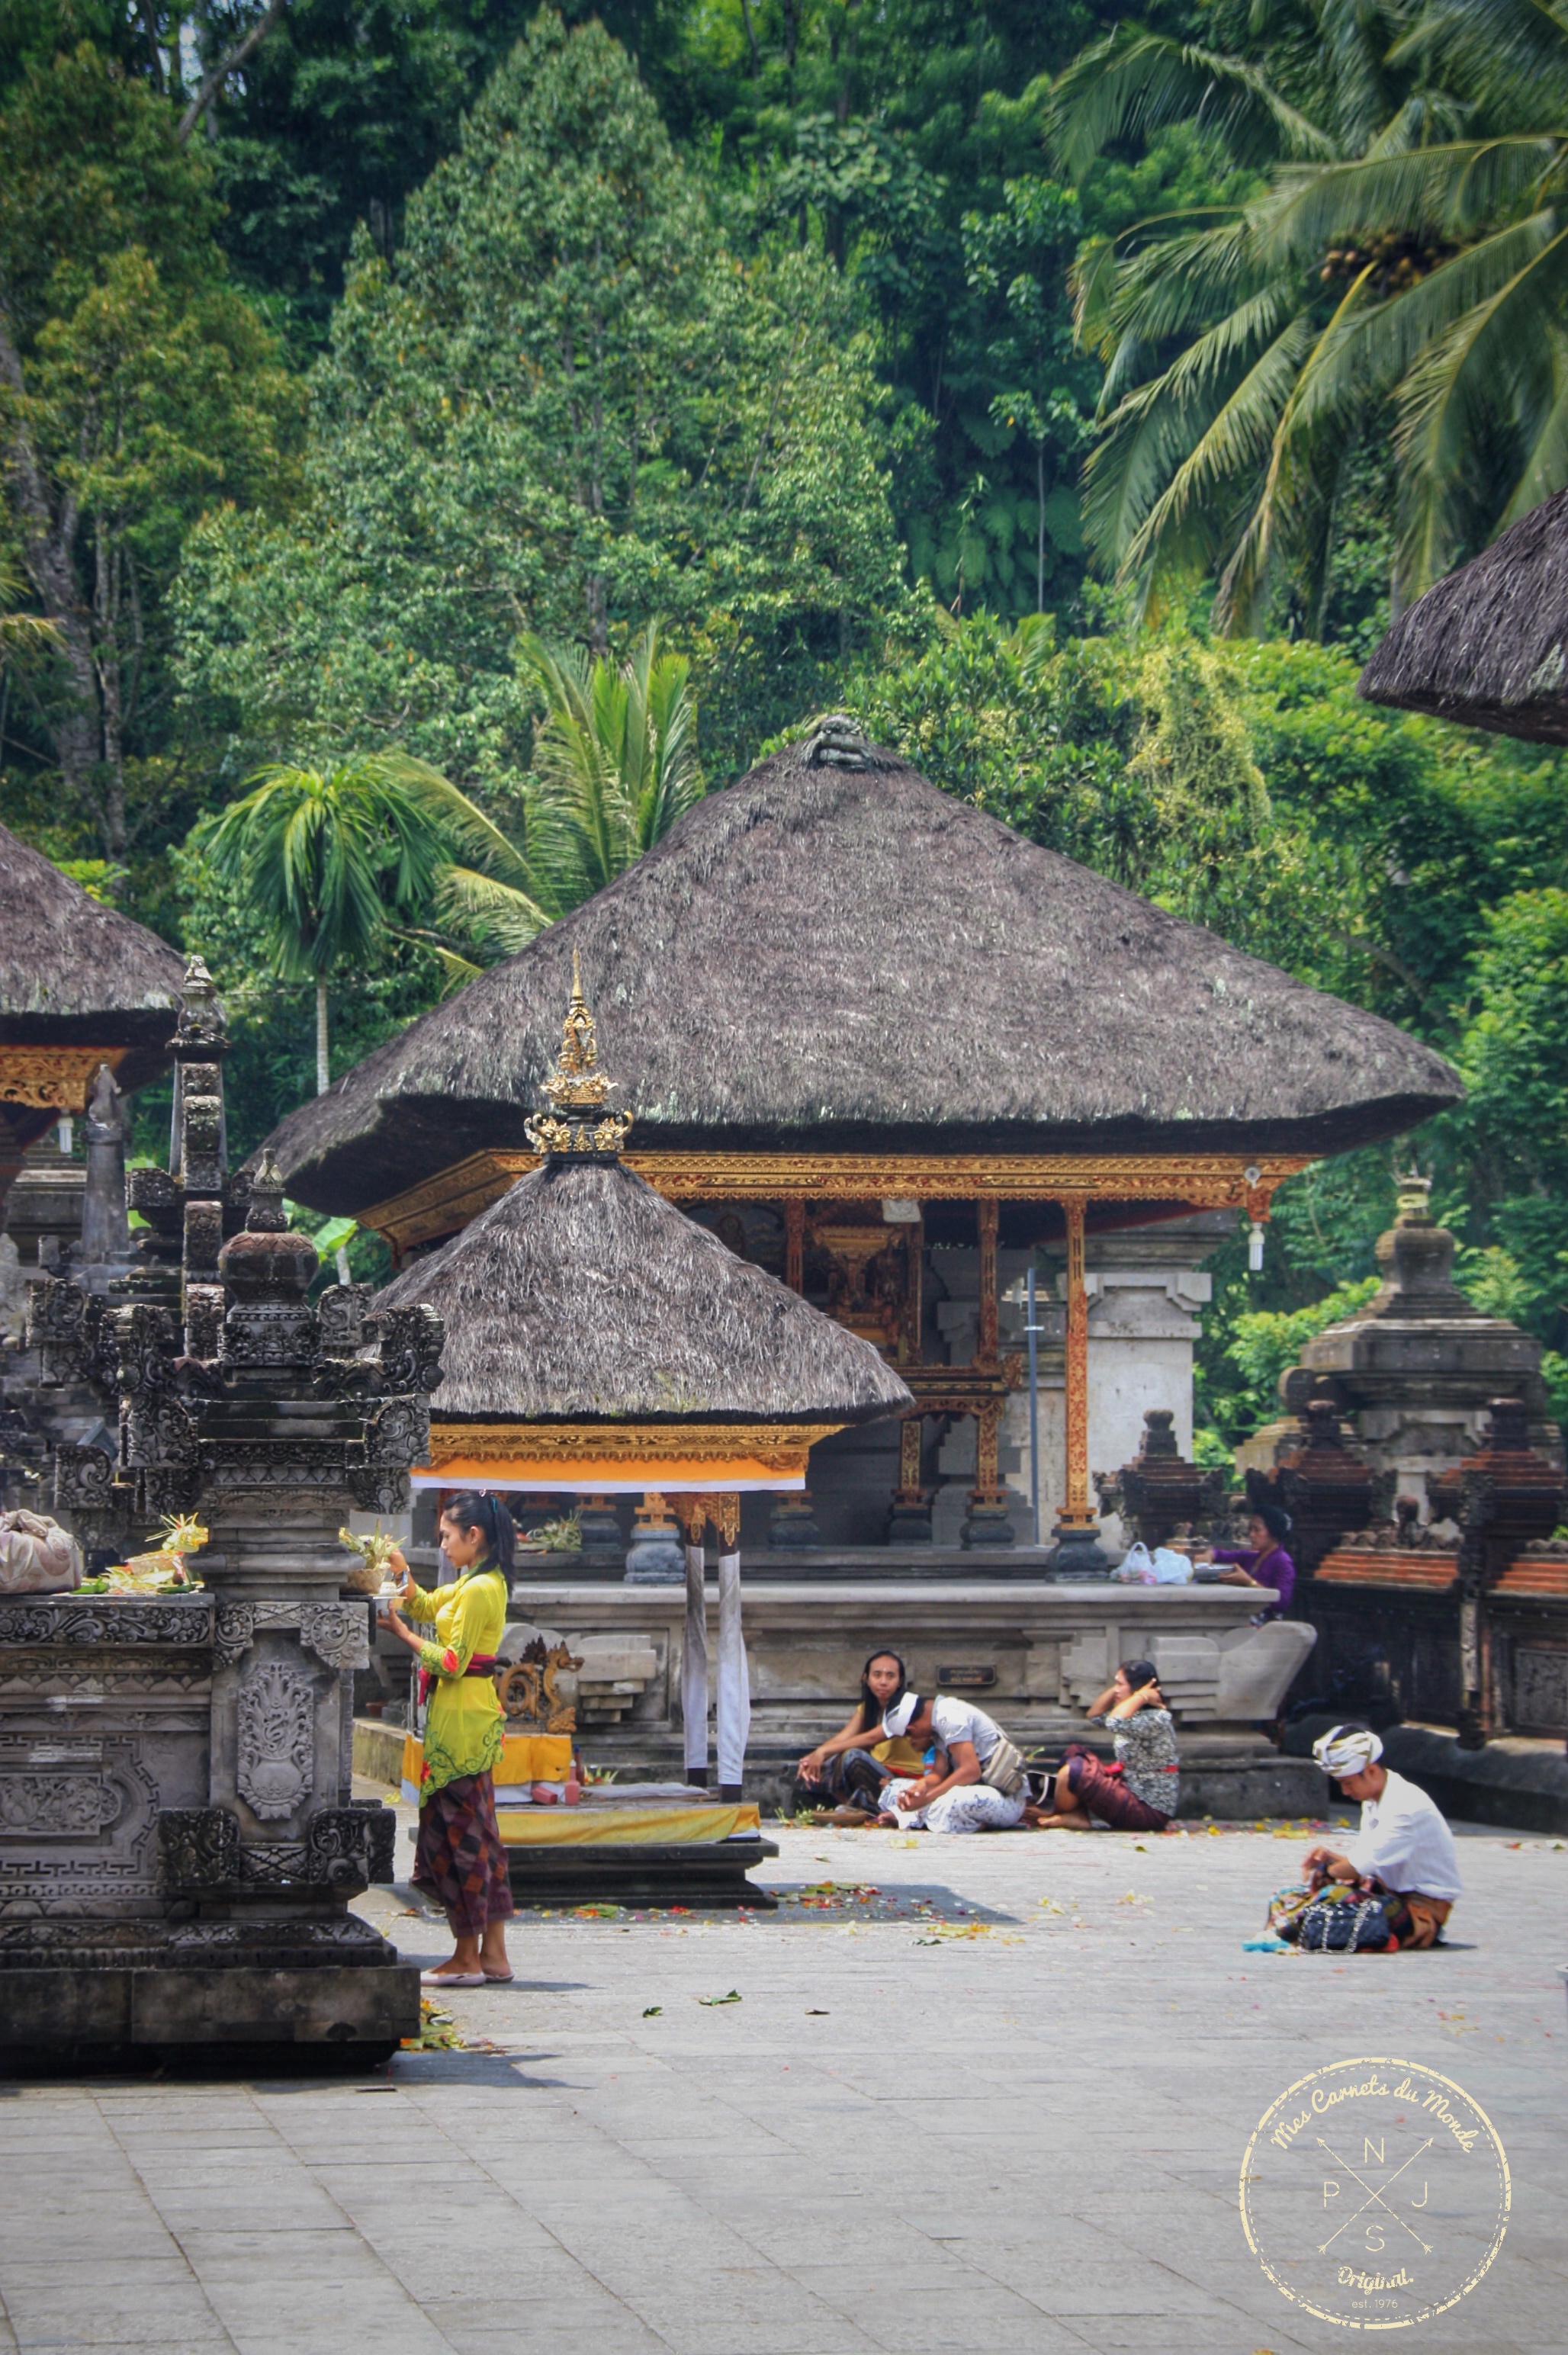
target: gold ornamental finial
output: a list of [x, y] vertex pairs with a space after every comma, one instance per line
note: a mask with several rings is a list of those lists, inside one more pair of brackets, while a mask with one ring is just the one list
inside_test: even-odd
[[595, 1024], [582, 989], [579, 953], [574, 945], [572, 955], [572, 985], [558, 1061], [540, 1085], [549, 1107], [526, 1123], [526, 1133], [535, 1150], [547, 1156], [614, 1158], [634, 1120], [630, 1113], [606, 1110], [606, 1096], [614, 1084], [599, 1069]]

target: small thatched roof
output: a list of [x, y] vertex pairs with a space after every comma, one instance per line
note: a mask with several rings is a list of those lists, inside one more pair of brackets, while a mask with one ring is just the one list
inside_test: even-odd
[[863, 1423], [911, 1407], [912, 1392], [870, 1344], [835, 1323], [756, 1265], [742, 1260], [613, 1157], [593, 1161], [553, 1161], [525, 1177], [451, 1242], [405, 1271], [377, 1296], [376, 1308], [429, 1304], [444, 1318], [443, 1378], [432, 1404], [442, 1417], [666, 1421], [699, 1419]]
[[603, 1050], [637, 1114], [635, 1146], [783, 1150], [1321, 1153], [1405, 1130], [1462, 1092], [1451, 1067], [1387, 1022], [1311, 989], [944, 793], [894, 754], [820, 730], [690, 809], [663, 842], [592, 900], [382, 1046], [325, 1094], [292, 1114], [271, 1140], [294, 1198], [325, 1211], [360, 1212], [485, 1147], [521, 1146], [577, 952], [599, 1019]]
[[179, 1011], [185, 959], [150, 931], [95, 899], [0, 825], [0, 1042], [13, 1045], [127, 1047], [130, 1050], [116, 1068], [121, 1087], [135, 1087], [169, 1061], [166, 1046]]
[[1358, 689], [1365, 698], [1532, 741], [1568, 743], [1568, 489], [1537, 506], [1486, 550], [1428, 590], [1383, 636], [1361, 675]]

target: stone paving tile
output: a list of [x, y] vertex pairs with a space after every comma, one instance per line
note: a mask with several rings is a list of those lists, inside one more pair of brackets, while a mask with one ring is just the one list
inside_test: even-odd
[[[1246, 2251], [1236, 2207], [1240, 2157], [1265, 2106], [1307, 2069], [1356, 2053], [1400, 2054], [1450, 2073], [1488, 2108], [1510, 2153], [1515, 2228], [1488, 2281], [1420, 2335], [1429, 2355], [1558, 2355], [1568, 2252], [1556, 2097], [1567, 2041], [1557, 1965], [1568, 1855], [1487, 1836], [1465, 1844], [1470, 1952], [1350, 1964], [1243, 1955], [1240, 1943], [1294, 1858], [1265, 1838], [925, 1841], [786, 1830], [773, 1880], [935, 1889], [949, 1919], [992, 1932], [916, 1948], [931, 1924], [788, 1908], [770, 1920], [521, 1920], [511, 1932], [518, 1984], [451, 1999], [460, 2021], [506, 2051], [400, 2056], [374, 2098], [323, 2080], [0, 2087], [7, 2198], [0, 2212], [0, 2296], [73, 2281], [88, 2214], [101, 2286], [148, 2260], [129, 2301], [157, 2332], [105, 2340], [64, 2290], [0, 2350], [152, 2346], [262, 2355], [553, 2355], [575, 2341], [601, 2355], [1012, 2355], [1338, 2354], [1346, 2339], [1284, 2300]], [[376, 1891], [364, 1908], [411, 1944], [433, 1934]], [[734, 1986], [744, 2002], [705, 2010], [695, 1998]], [[197, 2286], [208, 2318], [188, 2328], [182, 2300]]]

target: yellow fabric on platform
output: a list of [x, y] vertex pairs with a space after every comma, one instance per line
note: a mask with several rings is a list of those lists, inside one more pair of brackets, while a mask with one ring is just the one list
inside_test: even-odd
[[[493, 1768], [493, 1781], [497, 1789], [540, 1783], [562, 1784], [568, 1779], [572, 1752], [571, 1736], [534, 1735], [504, 1735], [500, 1753]], [[417, 1735], [405, 1734], [400, 1779], [416, 1792], [420, 1789], [424, 1749]]]
[[497, 1818], [503, 1843], [509, 1846], [604, 1844], [659, 1844], [720, 1841], [736, 1832], [760, 1831], [760, 1813], [756, 1804], [717, 1803], [697, 1806], [533, 1807], [500, 1810]]

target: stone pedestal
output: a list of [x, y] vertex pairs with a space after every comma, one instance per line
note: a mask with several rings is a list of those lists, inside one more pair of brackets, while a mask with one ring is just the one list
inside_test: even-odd
[[684, 1547], [679, 1528], [661, 1497], [650, 1497], [635, 1512], [632, 1544], [625, 1556], [624, 1583], [631, 1584], [684, 1584], [685, 1575]]
[[1206, 1535], [1225, 1508], [1227, 1480], [1222, 1469], [1201, 1470], [1181, 1455], [1174, 1427], [1176, 1411], [1168, 1408], [1145, 1411], [1143, 1440], [1136, 1456], [1114, 1476], [1096, 1477], [1103, 1512], [1115, 1514], [1151, 1550], [1166, 1542], [1179, 1529]]

